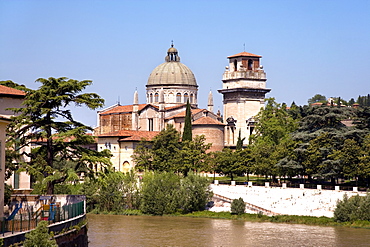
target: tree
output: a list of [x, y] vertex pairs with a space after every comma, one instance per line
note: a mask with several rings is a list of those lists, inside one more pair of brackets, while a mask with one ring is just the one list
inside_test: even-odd
[[138, 147], [134, 150], [133, 159], [137, 163], [136, 169], [140, 170], [161, 171], [176, 171], [178, 168], [180, 153], [181, 149], [180, 134], [173, 126], [169, 124], [157, 136], [155, 136], [151, 142], [144, 140], [140, 143]]
[[135, 169], [139, 171], [143, 171], [147, 170], [148, 171], [152, 171], [154, 170], [153, 163], [153, 156], [154, 154], [152, 149], [152, 145], [150, 141], [144, 139], [140, 141], [139, 145], [135, 148], [134, 153], [132, 156], [132, 158], [136, 165], [135, 164]]
[[243, 138], [241, 138], [241, 129], [239, 129], [239, 134], [236, 146], [236, 150], [241, 150], [243, 147], [243, 143], [245, 139], [245, 137]]
[[235, 175], [239, 176], [243, 175], [246, 171], [246, 166], [245, 168], [244, 162], [239, 161], [237, 153], [228, 148], [223, 148], [222, 152], [218, 152], [216, 153], [215, 162], [217, 162], [216, 169], [214, 170], [218, 173], [228, 176], [233, 180]]
[[181, 149], [180, 137], [180, 133], [175, 129], [173, 125], [167, 125], [165, 129], [160, 132], [153, 140], [152, 150], [153, 154], [153, 163], [152, 161], [153, 170], [160, 171], [175, 171], [178, 163], [179, 152]]
[[181, 189], [180, 206], [183, 211], [183, 213], [187, 213], [196, 211], [200, 211], [204, 210], [207, 202], [211, 199], [213, 194], [209, 187], [209, 181], [206, 177], [202, 177], [197, 175], [193, 173], [189, 173], [187, 177], [183, 178], [181, 181]]
[[326, 103], [326, 97], [320, 94], [316, 94], [316, 95], [309, 99], [308, 98], [308, 102], [309, 104], [321, 102], [319, 103]]
[[356, 184], [358, 181], [357, 177], [363, 175], [364, 170], [362, 166], [361, 165], [360, 159], [361, 155], [361, 146], [357, 144], [356, 140], [350, 139], [346, 139], [341, 149], [335, 150], [332, 155], [329, 156], [335, 159], [338, 163], [339, 161], [343, 176], [351, 178], [356, 177]]
[[239, 215], [245, 213], [245, 210], [246, 206], [244, 201], [243, 198], [240, 197], [239, 199], [234, 199], [231, 204], [231, 213], [233, 214], [237, 214]]
[[289, 144], [291, 136], [290, 134], [297, 129], [297, 120], [294, 120], [288, 113], [286, 109], [276, 102], [274, 98], [268, 98], [265, 109], [261, 110], [256, 117], [257, 122], [255, 130], [256, 130], [256, 134], [252, 135], [250, 139], [251, 145], [252, 155], [254, 166], [254, 170], [256, 174], [265, 175], [266, 177], [270, 175], [274, 177], [278, 174], [277, 168], [275, 165], [283, 158], [287, 155], [288, 148], [293, 147]]
[[[40, 78], [35, 81], [42, 84], [37, 90], [25, 89], [26, 95], [22, 108], [14, 108], [13, 111], [20, 115], [14, 117], [12, 123], [8, 126], [9, 140], [12, 145], [13, 152], [18, 152], [22, 151], [19, 155], [24, 155], [30, 158], [30, 162], [25, 163], [18, 160], [23, 167], [32, 175], [38, 178], [39, 182], [46, 184], [46, 194], [53, 194], [55, 184], [63, 182], [74, 173], [79, 172], [91, 172], [90, 167], [97, 163], [104, 164], [110, 163], [109, 158], [109, 154], [107, 151], [99, 152], [85, 148], [84, 145], [94, 143], [94, 137], [85, 133], [94, 129], [79, 122], [74, 119], [71, 112], [68, 108], [72, 105], [80, 106], [84, 106], [90, 109], [94, 109], [103, 106], [104, 100], [94, 93], [80, 93], [93, 82], [88, 80], [79, 81], [63, 77], [59, 78], [50, 78], [46, 79]], [[56, 160], [69, 160], [75, 162], [73, 169], [56, 168]], [[24, 147], [30, 147], [32, 142], [40, 145], [30, 151], [24, 151]]]
[[206, 144], [205, 141], [206, 140], [204, 135], [198, 136], [198, 135], [191, 141], [186, 140], [182, 142], [182, 148], [179, 152], [179, 157], [177, 162], [178, 166], [176, 170], [183, 173], [186, 178], [189, 171], [198, 171], [204, 168], [204, 162], [207, 155], [206, 151], [211, 147], [211, 143]]
[[26, 234], [26, 238], [23, 244], [24, 247], [32, 247], [36, 246], [49, 247], [56, 247], [58, 246], [55, 239], [52, 239], [52, 237], [48, 232], [48, 222], [46, 221], [40, 221], [35, 229], [30, 232]]
[[189, 100], [187, 100], [186, 111], [185, 121], [183, 134], [182, 137], [182, 141], [192, 141], [192, 132], [191, 109], [190, 105]]
[[161, 173], [154, 172], [156, 173], [148, 173], [144, 175], [143, 180], [141, 195], [141, 203], [140, 208], [143, 213], [147, 214], [160, 215], [174, 213], [179, 206], [179, 202], [181, 198], [180, 193], [181, 190], [180, 185], [180, 181], [179, 177], [172, 173], [165, 172]]

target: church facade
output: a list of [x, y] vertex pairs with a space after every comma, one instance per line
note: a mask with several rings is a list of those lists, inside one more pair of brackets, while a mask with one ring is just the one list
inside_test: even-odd
[[265, 88], [266, 84], [266, 76], [258, 61], [261, 57], [246, 52], [228, 57], [230, 65], [223, 74], [223, 87], [219, 92], [223, 94], [224, 116], [213, 112], [213, 99], [212, 92], [209, 93], [207, 109], [198, 108], [198, 85], [192, 71], [185, 65], [181, 63], [178, 51], [172, 44], [168, 50], [164, 62], [156, 67], [149, 76], [146, 86], [146, 104], [139, 104], [139, 94], [135, 91], [133, 105], [121, 105], [117, 104], [98, 112], [98, 126], [95, 130], [95, 134], [98, 138], [98, 151], [109, 149], [113, 155], [111, 159], [115, 170], [126, 172], [135, 166], [131, 157], [135, 149], [142, 139], [150, 140], [154, 137], [169, 124], [173, 125], [181, 134], [184, 128], [186, 105], [188, 100], [191, 106], [193, 136], [204, 135], [207, 143], [212, 143], [211, 151], [220, 151], [225, 147], [235, 147], [238, 136], [238, 130], [246, 140], [253, 131], [253, 118], [264, 104], [265, 93], [271, 91]]

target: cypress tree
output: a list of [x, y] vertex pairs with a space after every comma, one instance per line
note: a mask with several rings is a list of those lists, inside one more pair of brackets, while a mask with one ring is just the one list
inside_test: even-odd
[[236, 147], [236, 150], [241, 150], [243, 147], [243, 143], [245, 139], [245, 137], [243, 138], [241, 138], [241, 129], [239, 129], [239, 134]]
[[189, 140], [187, 141], [192, 141], [192, 132], [191, 115], [191, 110], [189, 100], [187, 102], [186, 111], [185, 122], [183, 134], [182, 139], [182, 141]]

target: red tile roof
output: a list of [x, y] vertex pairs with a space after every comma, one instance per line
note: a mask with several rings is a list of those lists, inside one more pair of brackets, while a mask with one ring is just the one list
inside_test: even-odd
[[228, 56], [228, 58], [239, 57], [256, 57], [260, 58], [263, 56], [253, 54], [251, 53], [246, 52], [242, 52], [231, 56]]
[[[186, 110], [183, 111], [173, 116], [167, 118], [165, 119], [169, 119], [176, 118], [185, 117], [186, 113]], [[204, 109], [192, 109], [191, 111], [191, 115], [194, 115], [200, 112], [204, 111]]]
[[[121, 105], [113, 108], [104, 112], [101, 112], [102, 115], [106, 114], [123, 113], [129, 113], [133, 111], [133, 105], [125, 105], [121, 106]], [[139, 104], [139, 111], [143, 109], [148, 104]]]
[[120, 140], [125, 141], [139, 141], [144, 138], [144, 139], [151, 140], [157, 135], [161, 132], [157, 131], [141, 131], [125, 130], [121, 130], [119, 131], [103, 134], [99, 134], [98, 137], [120, 137]]
[[214, 119], [210, 117], [204, 117], [200, 118], [193, 122], [192, 125], [225, 125], [225, 124]]
[[4, 95], [8, 95], [25, 96], [26, 94], [26, 93], [20, 90], [8, 87], [1, 85], [0, 86], [0, 94]]

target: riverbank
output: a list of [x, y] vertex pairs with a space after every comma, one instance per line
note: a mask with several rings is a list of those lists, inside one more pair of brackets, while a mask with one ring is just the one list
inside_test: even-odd
[[365, 221], [343, 222], [337, 222], [332, 218], [322, 216], [322, 217], [307, 216], [287, 215], [268, 216], [259, 214], [249, 214], [247, 213], [239, 215], [234, 215], [229, 212], [219, 212], [203, 211], [195, 212], [183, 215], [174, 215], [182, 217], [207, 218], [221, 219], [238, 220], [243, 220], [251, 222], [265, 222], [278, 223], [301, 224], [309, 225], [326, 226], [341, 226], [355, 228], [359, 228], [370, 229], [370, 221]]
[[[287, 215], [268, 216], [260, 214], [252, 214], [246, 213], [239, 215], [235, 215], [228, 212], [215, 212], [204, 210], [206, 211], [199, 211], [187, 214], [180, 214], [162, 215], [169, 217], [179, 217], [202, 218], [222, 219], [233, 220], [242, 220], [250, 222], [257, 222], [261, 223], [265, 222], [276, 223], [299, 224], [318, 226], [341, 226], [346, 227], [357, 228], [370, 229], [370, 221], [339, 222], [337, 222], [332, 218], [322, 216], [322, 217], [307, 216]], [[120, 212], [106, 212], [94, 213], [90, 212], [89, 215], [114, 215], [137, 216], [151, 216], [143, 214], [138, 210], [127, 210]], [[154, 217], [162, 217], [160, 216], [152, 216]]]

